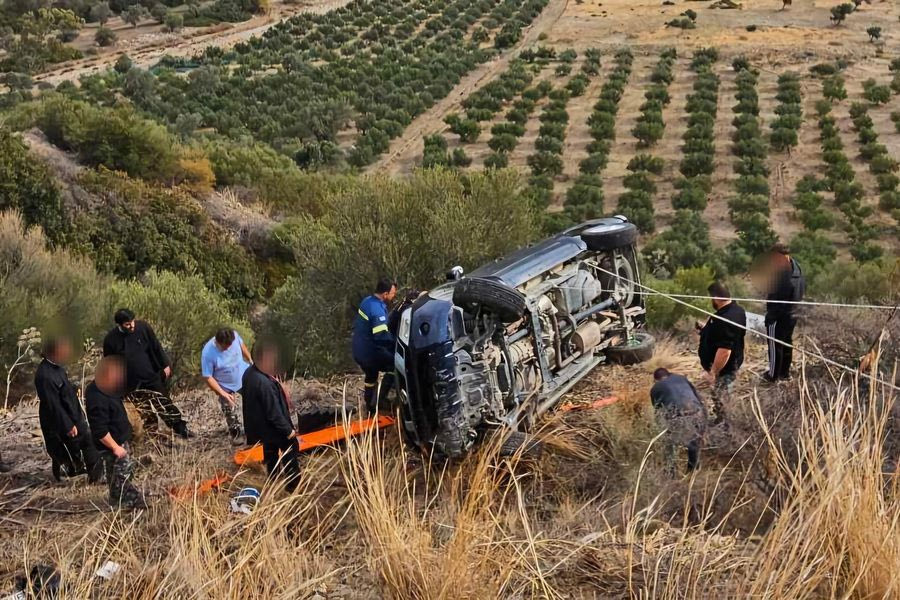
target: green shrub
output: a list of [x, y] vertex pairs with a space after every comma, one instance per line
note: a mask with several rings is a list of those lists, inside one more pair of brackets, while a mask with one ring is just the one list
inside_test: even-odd
[[714, 169], [714, 156], [709, 154], [692, 153], [685, 156], [682, 160], [680, 167], [680, 171], [683, 176], [688, 178], [700, 175], [711, 175]]
[[3, 284], [0, 288], [0, 311], [4, 315], [0, 322], [0, 360], [5, 372], [15, 359], [18, 338], [25, 328], [36, 327], [44, 334], [68, 333], [80, 341], [90, 338], [98, 340], [109, 317], [107, 312], [109, 279], [98, 274], [90, 262], [64, 250], [48, 248], [47, 240], [39, 228], [29, 228], [21, 216], [14, 211], [5, 211], [0, 214], [0, 262], [3, 266]]
[[0, 127], [0, 211], [14, 210], [19, 212], [27, 226], [40, 225], [51, 242], [58, 243], [62, 241], [68, 230], [68, 220], [64, 210], [61, 193], [50, 172], [39, 159], [31, 155], [27, 147], [20, 139], [4, 129]]
[[528, 156], [527, 163], [534, 175], [544, 175], [555, 176], [561, 174], [563, 170], [563, 164], [562, 159], [558, 154], [547, 152], [538, 152]]
[[[710, 267], [696, 267], [687, 269], [679, 269], [672, 280], [655, 280], [650, 277], [647, 286], [665, 293], [704, 296], [708, 295], [708, 286], [717, 278], [715, 273]], [[647, 297], [647, 304], [648, 326], [664, 330], [672, 329], [682, 320], [688, 318], [696, 319], [698, 312], [689, 307], [660, 296], [651, 295]], [[704, 300], [690, 300], [686, 302], [697, 308], [708, 310], [708, 302]]]
[[656, 175], [660, 175], [664, 168], [665, 163], [661, 157], [657, 157], [646, 154], [639, 154], [630, 159], [627, 165], [627, 169], [632, 172], [641, 171], [647, 171]]
[[593, 153], [579, 163], [579, 168], [582, 173], [593, 174], [597, 173], [606, 168], [608, 161], [608, 157], [607, 153]]
[[786, 128], [784, 127], [774, 128], [770, 135], [770, 143], [773, 149], [777, 151], [784, 151], [797, 145], [799, 141], [797, 131], [796, 129]]
[[837, 256], [836, 250], [833, 243], [825, 236], [819, 233], [806, 231], [798, 233], [790, 242], [791, 253], [801, 264], [809, 286], [814, 287], [822, 275], [828, 272]]
[[334, 195], [328, 202], [330, 209], [320, 218], [301, 217], [285, 223], [280, 234], [295, 256], [298, 276], [287, 281], [272, 297], [266, 317], [266, 330], [284, 336], [295, 347], [297, 365], [318, 374], [349, 365], [347, 338], [359, 301], [370, 292], [378, 276], [394, 276], [400, 284], [428, 288], [441, 281], [446, 270], [457, 263], [470, 270], [534, 239], [539, 224], [529, 203], [524, 198], [517, 174], [505, 170], [466, 174], [436, 170], [417, 172], [407, 179], [372, 178], [356, 188]]
[[733, 220], [738, 221], [745, 216], [749, 214], [756, 214], [769, 215], [769, 203], [768, 196], [755, 194], [740, 194], [728, 200], [728, 205]]

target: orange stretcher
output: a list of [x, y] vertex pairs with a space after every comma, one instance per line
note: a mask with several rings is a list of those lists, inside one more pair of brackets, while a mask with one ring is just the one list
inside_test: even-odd
[[610, 395], [609, 397], [601, 398], [587, 404], [582, 404], [566, 403], [560, 406], [559, 411], [566, 412], [576, 410], [596, 409], [606, 407], [618, 402], [619, 398]]
[[[310, 449], [335, 443], [361, 434], [374, 429], [379, 429], [393, 425], [395, 421], [392, 417], [383, 415], [376, 418], [369, 418], [353, 421], [347, 425], [341, 424], [307, 433], [300, 434], [300, 452]], [[263, 462], [263, 448], [258, 444], [251, 447], [237, 451], [233, 456], [234, 463], [240, 466]]]
[[180, 500], [188, 499], [192, 497], [196, 494], [197, 496], [204, 495], [212, 491], [220, 488], [233, 479], [230, 475], [224, 472], [219, 472], [213, 478], [196, 483], [173, 487], [168, 490], [169, 494], [174, 498]]

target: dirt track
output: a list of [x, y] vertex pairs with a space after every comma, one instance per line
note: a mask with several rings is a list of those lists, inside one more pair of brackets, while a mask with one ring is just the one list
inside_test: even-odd
[[191, 56], [210, 46], [228, 48], [259, 35], [282, 20], [302, 12], [322, 13], [339, 8], [350, 0], [306, 0], [298, 4], [287, 4], [280, 2], [273, 2], [270, 12], [240, 23], [188, 30], [180, 37], [152, 35], [143, 44], [138, 37], [128, 49], [115, 46], [101, 50], [101, 54], [61, 64], [54, 69], [34, 77], [35, 81], [50, 83], [55, 86], [64, 81], [77, 81], [81, 76], [99, 72], [110, 67], [122, 52], [128, 53], [134, 64], [143, 68], [151, 67], [164, 55]]

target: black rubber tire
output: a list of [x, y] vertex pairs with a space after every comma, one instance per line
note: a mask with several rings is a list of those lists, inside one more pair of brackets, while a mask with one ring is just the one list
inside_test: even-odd
[[526, 433], [518, 431], [511, 431], [507, 436], [502, 443], [498, 452], [499, 456], [504, 457], [509, 457], [518, 456], [522, 458], [537, 458], [543, 453], [543, 444]]
[[634, 332], [633, 339], [631, 343], [607, 347], [605, 353], [607, 358], [611, 363], [623, 365], [632, 365], [647, 361], [652, 357], [655, 345], [655, 340], [653, 336], [644, 332]]
[[[620, 265], [619, 275], [624, 279], [633, 282], [627, 286], [629, 291], [626, 297], [624, 304], [626, 308], [640, 304], [641, 300], [641, 295], [634, 293], [639, 291], [636, 284], [637, 274], [637, 270], [633, 258], [633, 252], [631, 256], [623, 256]], [[603, 290], [609, 290], [613, 289], [614, 276], [604, 272], [601, 272], [598, 277]], [[600, 266], [607, 271], [614, 271], [614, 260], [612, 255], [606, 255], [600, 261]], [[604, 293], [604, 299], [610, 295], [609, 293]]]
[[455, 285], [453, 293], [453, 302], [458, 306], [465, 307], [483, 307], [498, 317], [502, 322], [509, 323], [516, 321], [522, 317], [526, 309], [525, 297], [517, 290], [497, 281], [481, 278], [464, 278]]
[[594, 251], [607, 251], [631, 246], [637, 241], [638, 235], [637, 227], [633, 223], [627, 222], [623, 222], [610, 225], [599, 225], [582, 231], [580, 235], [589, 250]]

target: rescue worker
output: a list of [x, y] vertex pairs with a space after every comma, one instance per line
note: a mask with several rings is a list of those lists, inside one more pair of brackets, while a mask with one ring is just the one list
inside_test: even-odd
[[130, 454], [129, 443], [132, 437], [132, 430], [123, 401], [126, 379], [126, 361], [118, 355], [104, 357], [96, 367], [95, 380], [86, 388], [85, 395], [86, 409], [94, 443], [105, 465], [109, 491], [109, 503], [114, 508], [146, 508], [146, 502], [142, 494], [133, 484], [134, 462]]
[[242, 376], [252, 361], [250, 353], [240, 335], [233, 328], [220, 328], [205, 345], [201, 354], [201, 374], [206, 380], [208, 387], [217, 395], [233, 444], [241, 444], [242, 431], [237, 404], [237, 395], [242, 387]]
[[726, 411], [725, 405], [729, 403], [730, 395], [738, 372], [743, 363], [746, 331], [746, 312], [736, 301], [732, 300], [729, 290], [723, 283], [716, 281], [708, 287], [715, 316], [709, 318], [699, 331], [700, 339], [698, 349], [698, 356], [712, 390], [712, 401], [715, 412], [714, 424], [724, 423]]
[[88, 472], [89, 483], [96, 483], [101, 479], [103, 467], [75, 389], [64, 368], [72, 356], [72, 344], [66, 337], [49, 338], [43, 345], [42, 354], [43, 359], [36, 370], [34, 383], [39, 401], [39, 420], [47, 451], [50, 457], [53, 477], [59, 482], [63, 476], [69, 477]]
[[253, 364], [245, 370], [242, 380], [243, 411], [248, 444], [261, 443], [267, 472], [271, 478], [283, 478], [287, 492], [293, 492], [299, 483], [300, 471], [298, 459], [299, 447], [299, 438], [291, 420], [291, 409], [287, 392], [276, 376], [280, 372], [278, 348], [273, 344], [262, 339], [255, 344], [253, 354]]
[[[367, 297], [360, 304], [354, 326], [352, 341], [352, 352], [354, 360], [364, 372], [364, 401], [370, 414], [374, 414], [378, 409], [379, 401], [387, 396], [394, 383], [394, 361], [395, 339], [388, 327], [388, 305], [396, 295], [396, 284], [385, 277], [377, 282], [374, 294]], [[379, 373], [385, 373], [380, 394], [377, 394]]]
[[684, 446], [687, 451], [687, 473], [699, 468], [707, 417], [705, 408], [696, 390], [687, 378], [681, 375], [670, 373], [665, 367], [654, 370], [653, 375], [655, 382], [650, 392], [651, 400], [661, 427], [666, 430], [663, 438], [664, 452], [668, 469], [671, 475], [675, 476], [675, 446]]
[[402, 302], [391, 311], [388, 317], [388, 329], [392, 336], [396, 339], [398, 332], [400, 322], [403, 312], [413, 304], [421, 295], [425, 293], [417, 289], [412, 289], [406, 293]]
[[120, 309], [114, 314], [115, 327], [106, 335], [103, 345], [103, 356], [120, 356], [124, 358], [126, 367], [126, 398], [133, 403], [141, 415], [145, 432], [153, 433], [158, 430], [157, 414], [173, 432], [183, 438], [193, 437], [184, 421], [180, 412], [171, 399], [165, 382], [171, 377], [172, 371], [170, 361], [150, 325], [143, 321], [136, 320], [134, 313], [128, 309]]
[[776, 243], [768, 254], [769, 284], [765, 320], [767, 336], [774, 339], [768, 339], [769, 367], [763, 378], [770, 383], [790, 379], [792, 356], [793, 333], [797, 323], [798, 305], [793, 303], [801, 301], [805, 293], [805, 280], [798, 262], [791, 257], [788, 246], [782, 243]]

